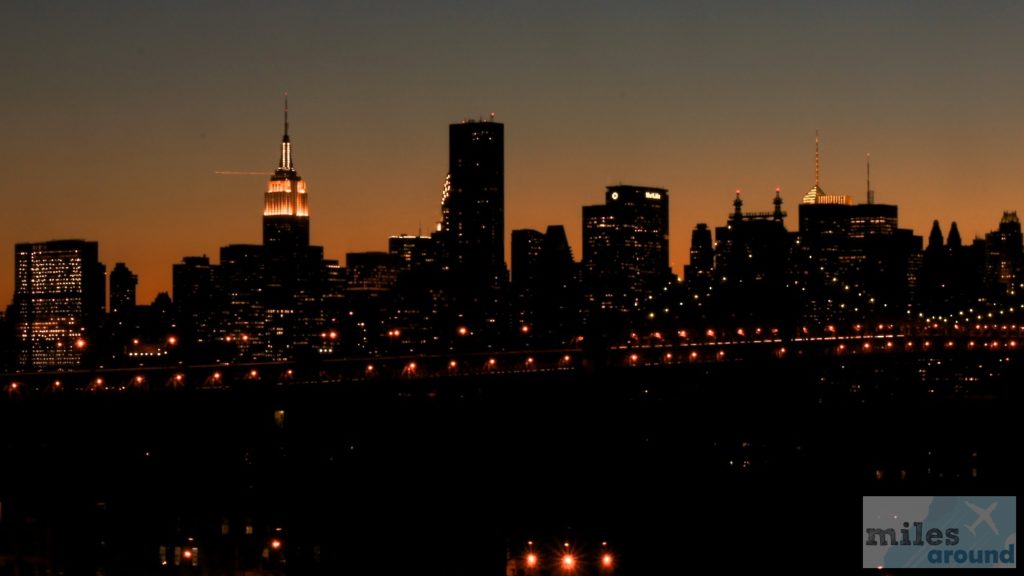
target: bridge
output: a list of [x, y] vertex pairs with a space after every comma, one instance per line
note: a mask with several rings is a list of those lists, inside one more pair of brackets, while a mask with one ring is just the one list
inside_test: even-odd
[[1024, 347], [1024, 325], [977, 325], [953, 329], [935, 324], [908, 334], [893, 329], [892, 325], [878, 325], [870, 329], [857, 325], [847, 333], [838, 333], [831, 325], [816, 335], [808, 331], [793, 337], [782, 337], [775, 330], [737, 329], [724, 334], [708, 329], [694, 335], [684, 330], [673, 334], [653, 333], [642, 337], [634, 333], [628, 342], [597, 350], [582, 346], [553, 349], [525, 349], [488, 352], [452, 352], [445, 354], [402, 355], [350, 358], [323, 358], [308, 362], [280, 361], [122, 367], [99, 367], [92, 369], [0, 374], [0, 389], [8, 396], [76, 391], [103, 393], [159, 389], [215, 389], [257, 385], [328, 384], [374, 381], [475, 378], [503, 375], [572, 372], [592, 373], [606, 367], [629, 368], [808, 358], [929, 355], [968, 353], [1014, 356]]

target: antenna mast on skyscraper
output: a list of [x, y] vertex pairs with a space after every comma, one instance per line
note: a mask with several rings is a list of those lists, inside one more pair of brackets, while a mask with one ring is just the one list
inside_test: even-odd
[[816, 130], [815, 134], [815, 187], [820, 189], [820, 143], [818, 130]]
[[874, 191], [871, 186], [870, 175], [870, 153], [867, 153], [866, 158], [867, 180], [867, 204], [874, 204]]

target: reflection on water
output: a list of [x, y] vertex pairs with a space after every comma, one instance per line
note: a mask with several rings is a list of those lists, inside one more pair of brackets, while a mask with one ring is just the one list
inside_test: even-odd
[[[859, 562], [860, 497], [865, 494], [1013, 493], [1017, 483], [1016, 458], [1008, 439], [1021, 375], [1018, 357], [967, 353], [963, 356], [789, 360], [714, 365], [628, 368], [415, 381], [241, 387], [196, 391], [11, 395], [0, 401], [0, 574], [121, 574], [366, 573], [505, 574], [508, 568], [525, 570], [525, 552], [533, 547], [549, 564], [536, 572], [561, 573], [559, 546], [572, 545], [576, 573], [650, 574], [683, 562], [695, 550], [741, 565], [771, 563], [779, 538], [799, 540], [808, 554]], [[601, 567], [603, 556], [614, 551], [614, 568]]]

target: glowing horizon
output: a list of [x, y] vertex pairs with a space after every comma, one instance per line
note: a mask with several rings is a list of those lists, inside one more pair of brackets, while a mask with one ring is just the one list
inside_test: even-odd
[[982, 8], [951, 3], [829, 6], [798, 3], [786, 10], [747, 1], [727, 5], [583, 4], [469, 7], [443, 2], [400, 9], [311, 3], [291, 8], [290, 19], [303, 34], [279, 39], [279, 6], [139, 7], [115, 10], [70, 5], [64, 11], [23, 4], [5, 9], [20, 25], [1, 41], [14, 57], [0, 65], [16, 89], [0, 92], [0, 104], [12, 113], [2, 147], [10, 170], [2, 182], [5, 206], [0, 223], [0, 307], [12, 301], [14, 243], [76, 238], [98, 241], [103, 263], [125, 262], [139, 277], [139, 304], [148, 304], [159, 291], [170, 291], [171, 266], [186, 256], [214, 254], [227, 243], [259, 243], [264, 189], [257, 177], [280, 163], [281, 92], [290, 91], [290, 141], [300, 146], [302, 176], [314, 184], [310, 241], [325, 247], [325, 257], [342, 260], [346, 252], [386, 250], [388, 236], [434, 230], [447, 163], [447, 126], [469, 116], [496, 116], [506, 127], [506, 247], [511, 230], [563, 224], [578, 261], [582, 205], [601, 203], [606, 186], [621, 183], [666, 188], [671, 199], [669, 260], [678, 275], [687, 262], [690, 231], [698, 223], [724, 225], [736, 188], [742, 189], [745, 211], [770, 211], [776, 187], [780, 187], [789, 230], [796, 230], [796, 207], [815, 181], [815, 130], [821, 130], [820, 184], [830, 194], [866, 202], [865, 153], [871, 152], [871, 183], [877, 202], [900, 207], [900, 226], [925, 236], [936, 218], [946, 233], [955, 220], [966, 243], [996, 228], [1004, 211], [1019, 211], [1024, 122], [1017, 102], [1024, 89], [1014, 58], [1024, 47], [1013, 25], [1024, 17], [1024, 5], [988, 1]]

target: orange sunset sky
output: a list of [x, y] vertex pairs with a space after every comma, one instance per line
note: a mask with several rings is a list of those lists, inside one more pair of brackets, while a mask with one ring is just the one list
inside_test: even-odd
[[188, 255], [217, 255], [222, 244], [259, 242], [265, 176], [214, 174], [218, 171], [271, 172], [277, 163], [283, 93], [288, 90], [295, 163], [310, 189], [312, 241], [325, 247], [326, 257], [343, 260], [347, 251], [385, 250], [388, 235], [430, 230], [439, 216], [440, 193], [447, 166], [447, 124], [491, 114], [506, 125], [506, 230], [564, 224], [579, 259], [581, 206], [602, 202], [604, 186], [624, 182], [670, 189], [670, 264], [681, 275], [695, 223], [724, 224], [737, 188], [750, 211], [770, 210], [775, 187], [781, 186], [789, 230], [796, 230], [796, 203], [814, 183], [814, 132], [822, 138], [822, 189], [866, 199], [865, 154], [870, 153], [877, 202], [899, 204], [900, 224], [926, 236], [932, 220], [957, 221], [965, 241], [995, 228], [1004, 210], [1024, 211], [1024, 78], [1018, 62], [1024, 51], [1024, 4], [1017, 2], [698, 2], [434, 2], [242, 2], [68, 3], [14, 2], [0, 8], [7, 29], [0, 42], [3, 177], [0, 181], [0, 310], [12, 299], [14, 243], [77, 237], [99, 241], [101, 259], [109, 268], [122, 261], [139, 275], [139, 303], [170, 289], [171, 265]]

